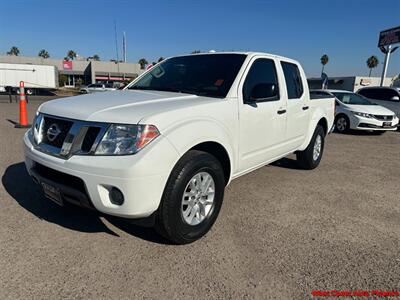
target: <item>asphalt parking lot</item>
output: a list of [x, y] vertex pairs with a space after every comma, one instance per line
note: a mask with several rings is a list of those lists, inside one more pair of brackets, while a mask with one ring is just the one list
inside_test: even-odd
[[[392, 132], [379, 136], [368, 134], [331, 134], [328, 138], [321, 166], [313, 171], [298, 170], [291, 157], [253, 172], [232, 182], [227, 189], [223, 207], [215, 226], [204, 238], [192, 244], [183, 246], [169, 245], [151, 230], [133, 226], [116, 219], [102, 217], [92, 212], [73, 207], [61, 208], [44, 198], [39, 189], [27, 175], [23, 162], [22, 143], [23, 129], [14, 129], [12, 122], [18, 120], [18, 105], [5, 103], [0, 103], [0, 289], [0, 299], [41, 298], [170, 298], [220, 298], [225, 299], [250, 298], [268, 299], [311, 298], [311, 290], [374, 290], [400, 290], [400, 132]], [[33, 101], [27, 105], [31, 120], [40, 102]]]

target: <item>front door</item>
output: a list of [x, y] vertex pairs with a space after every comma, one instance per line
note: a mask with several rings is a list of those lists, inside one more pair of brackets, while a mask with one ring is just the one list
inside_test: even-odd
[[[276, 61], [272, 59], [260, 57], [255, 57], [250, 63], [245, 73], [244, 79], [239, 85], [238, 97], [239, 103], [239, 114], [240, 128], [239, 151], [240, 155], [239, 162], [240, 173], [258, 166], [272, 159], [281, 154], [281, 145], [285, 138], [286, 120], [286, 100], [282, 97], [276, 69]], [[260, 86], [273, 86], [276, 90], [276, 96], [267, 98], [256, 101], [251, 95], [257, 85]]]

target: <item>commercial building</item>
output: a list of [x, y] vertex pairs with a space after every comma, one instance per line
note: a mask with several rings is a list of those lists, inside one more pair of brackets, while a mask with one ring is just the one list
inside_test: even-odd
[[99, 82], [120, 82], [136, 78], [142, 71], [139, 64], [135, 63], [131, 63], [108, 61], [99, 61], [80, 59], [67, 61], [62, 59], [57, 59], [49, 58], [17, 56], [7, 55], [0, 55], [0, 63], [22, 64], [43, 65], [48, 65], [55, 66], [58, 71], [58, 75], [66, 75], [65, 87], [74, 87], [78, 84], [89, 84]]
[[[328, 89], [336, 89], [352, 91], [354, 92], [363, 87], [370, 86], [379, 86], [381, 78], [379, 77], [355, 76], [349, 76], [345, 77], [330, 77], [328, 80]], [[321, 89], [322, 85], [322, 78], [307, 78], [310, 89]], [[384, 81], [384, 86], [390, 86], [392, 83], [392, 78], [386, 77]]]

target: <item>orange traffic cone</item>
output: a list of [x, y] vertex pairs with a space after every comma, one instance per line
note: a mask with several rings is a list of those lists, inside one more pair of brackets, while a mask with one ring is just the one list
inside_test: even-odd
[[28, 124], [28, 119], [26, 105], [26, 98], [24, 88], [24, 82], [22, 81], [20, 81], [20, 100], [19, 104], [20, 110], [20, 122], [14, 126], [16, 127], [14, 128], [28, 128], [32, 126]]

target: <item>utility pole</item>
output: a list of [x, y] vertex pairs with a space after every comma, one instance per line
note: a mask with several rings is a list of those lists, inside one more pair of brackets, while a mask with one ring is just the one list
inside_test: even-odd
[[385, 52], [385, 57], [383, 69], [381, 77], [380, 86], [382, 87], [384, 83], [384, 79], [386, 78], [387, 71], [390, 55], [392, 47], [392, 45], [389, 45]]
[[119, 64], [118, 43], [117, 33], [116, 20], [114, 20], [115, 41], [116, 51], [117, 64], [118, 74], [119, 72]]
[[124, 30], [123, 35], [123, 61], [126, 62], [127, 60], [126, 55], [127, 57], [126, 49], [127, 45], [126, 44], [126, 35]]

